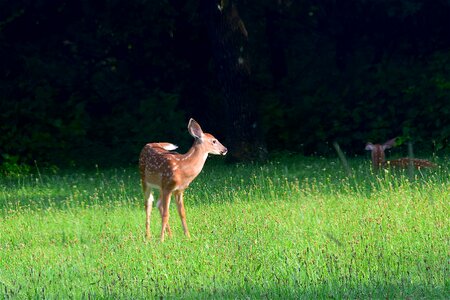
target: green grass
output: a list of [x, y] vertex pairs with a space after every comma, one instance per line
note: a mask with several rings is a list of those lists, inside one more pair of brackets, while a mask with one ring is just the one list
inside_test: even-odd
[[316, 158], [285, 157], [263, 165], [222, 165], [219, 160], [208, 161], [204, 170], [185, 194], [187, 218], [192, 237], [189, 241], [184, 237], [176, 210], [172, 204], [170, 220], [175, 237], [159, 243], [160, 219], [157, 209], [153, 210], [151, 229], [153, 240], [145, 241], [143, 199], [136, 168], [83, 172], [57, 172], [0, 179], [0, 296], [5, 299], [62, 298], [180, 298], [193, 299], [210, 298], [267, 299], [282, 298], [411, 298], [449, 298], [449, 215], [450, 184], [449, 161], [441, 158], [439, 169], [416, 172], [414, 178], [409, 178], [408, 172], [384, 171], [375, 176], [371, 173], [369, 162], [358, 159], [349, 160], [354, 175], [348, 178], [337, 160]]

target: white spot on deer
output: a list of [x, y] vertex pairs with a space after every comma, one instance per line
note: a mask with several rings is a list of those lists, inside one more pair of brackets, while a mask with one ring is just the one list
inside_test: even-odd
[[178, 146], [173, 144], [170, 144], [166, 145], [162, 148], [168, 151], [172, 151], [178, 148]]

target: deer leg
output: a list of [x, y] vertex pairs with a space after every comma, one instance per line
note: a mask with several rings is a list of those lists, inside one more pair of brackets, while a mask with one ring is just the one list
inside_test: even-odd
[[152, 209], [152, 205], [154, 200], [151, 190], [152, 189], [147, 186], [144, 186], [145, 207], [146, 215], [146, 238], [149, 239], [151, 238], [150, 225], [150, 218]]
[[168, 226], [169, 216], [169, 212], [170, 200], [171, 192], [168, 192], [162, 191], [161, 203], [160, 205], [162, 208], [162, 223], [161, 238], [161, 242], [165, 241], [164, 240], [164, 235], [165, 231]]
[[190, 238], [190, 236], [186, 221], [186, 216], [185, 212], [183, 196], [183, 192], [177, 192], [175, 196], [176, 198], [177, 209], [181, 220], [185, 236], [189, 238]]
[[[161, 195], [157, 202], [157, 206], [160, 212], [161, 218], [163, 217], [164, 209], [162, 205], [161, 198], [162, 200], [162, 196]], [[168, 221], [167, 224], [166, 231], [169, 237], [172, 237], [172, 234], [169, 223]]]

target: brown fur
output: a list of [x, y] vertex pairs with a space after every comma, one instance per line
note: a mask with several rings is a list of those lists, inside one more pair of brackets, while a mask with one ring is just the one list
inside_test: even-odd
[[436, 164], [424, 159], [410, 158], [402, 158], [391, 160], [385, 160], [385, 149], [392, 148], [395, 144], [395, 139], [391, 139], [383, 144], [377, 144], [367, 143], [365, 149], [371, 151], [372, 165], [374, 170], [377, 170], [381, 168], [391, 167], [404, 168], [408, 168], [411, 163], [414, 168], [418, 169], [423, 168], [429, 168], [436, 167]]
[[144, 146], [141, 152], [139, 160], [139, 166], [142, 186], [145, 197], [146, 221], [146, 237], [150, 239], [150, 219], [153, 197], [151, 188], [158, 188], [160, 191], [160, 198], [157, 205], [159, 209], [162, 219], [161, 241], [164, 241], [164, 236], [165, 230], [171, 237], [171, 230], [168, 222], [169, 218], [169, 209], [171, 194], [175, 195], [178, 212], [181, 219], [185, 235], [190, 237], [186, 221], [183, 196], [184, 191], [201, 171], [208, 155], [209, 154], [225, 155], [227, 150], [215, 137], [208, 133], [204, 133], [199, 125], [195, 120], [191, 119], [188, 125], [189, 132], [195, 139], [194, 144], [187, 153], [181, 154], [171, 151], [177, 147], [169, 143], [150, 143]]

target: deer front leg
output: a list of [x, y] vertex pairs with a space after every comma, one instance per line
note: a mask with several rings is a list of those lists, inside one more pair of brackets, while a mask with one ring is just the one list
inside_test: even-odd
[[[161, 217], [162, 219], [164, 211], [161, 200], [162, 198], [162, 194], [158, 200], [157, 205], [157, 206], [160, 212]], [[172, 237], [172, 233], [171, 231], [169, 222], [167, 222], [166, 231], [169, 237]]]
[[[162, 212], [162, 223], [161, 238], [161, 242], [165, 241], [164, 240], [164, 236], [166, 230], [168, 226], [169, 216], [169, 212], [170, 200], [171, 192], [162, 191], [161, 203], [160, 204], [161, 208], [160, 209]], [[172, 232], [168, 232], [170, 237], [171, 233]]]
[[186, 217], [184, 205], [183, 195], [183, 191], [180, 191], [175, 194], [177, 207], [178, 212], [181, 219], [182, 224], [185, 236], [189, 238], [190, 238], [190, 234], [188, 229], [186, 221]]

